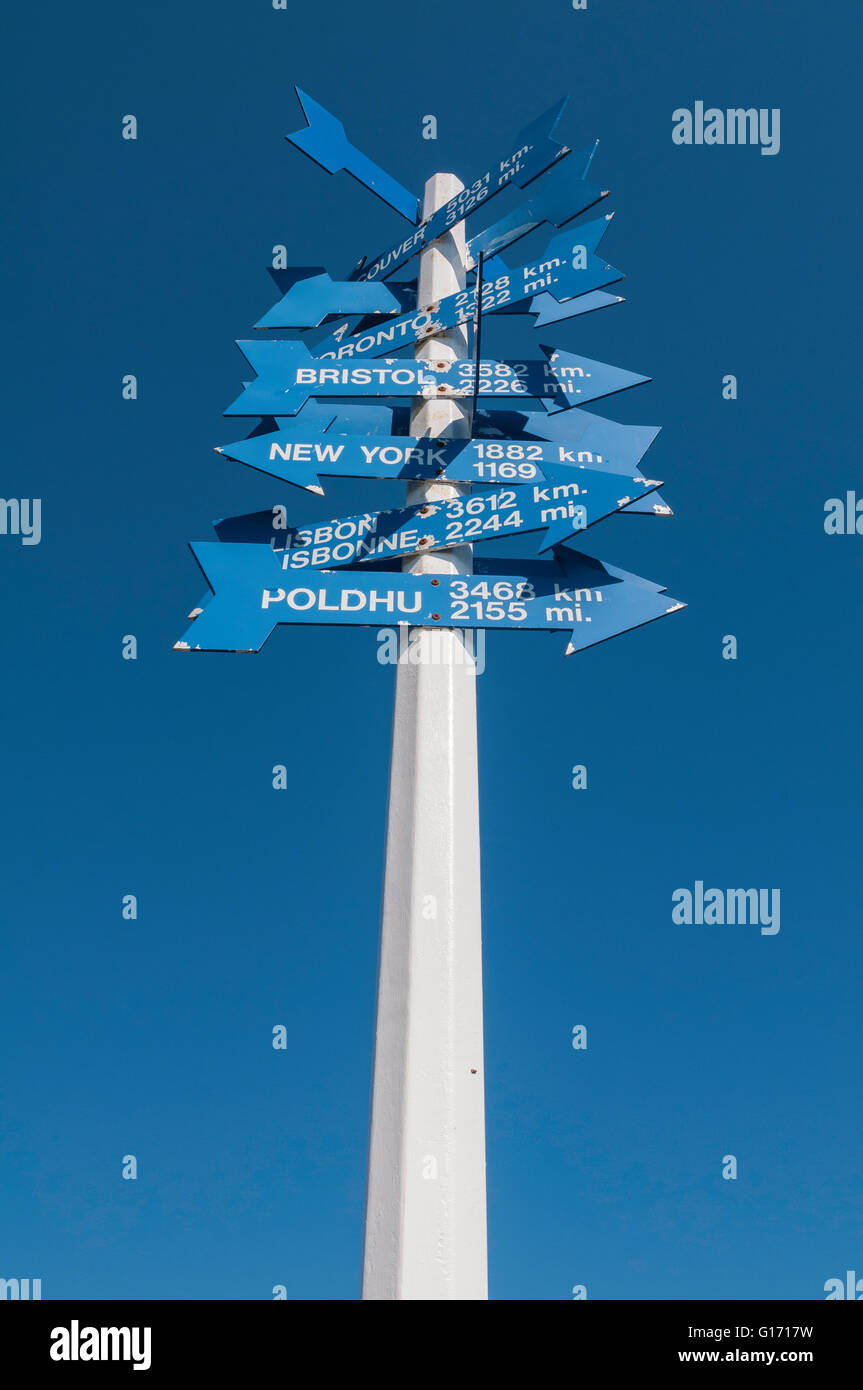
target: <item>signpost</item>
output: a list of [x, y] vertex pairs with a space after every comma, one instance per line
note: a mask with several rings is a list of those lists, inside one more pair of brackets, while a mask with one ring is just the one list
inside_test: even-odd
[[[573, 155], [552, 138], [563, 102], [520, 133], [508, 154], [467, 187], [447, 173], [427, 181], [423, 203], [349, 142], [340, 122], [300, 92], [309, 125], [288, 138], [330, 172], [346, 168], [416, 228], [386, 254], [359, 263], [350, 281], [335, 281], [321, 268], [279, 272], [282, 300], [255, 327], [308, 329], [347, 314], [313, 350], [299, 339], [239, 343], [256, 376], [225, 414], [259, 418], [253, 434], [219, 452], [311, 492], [322, 493], [321, 477], [396, 478], [407, 482], [406, 506], [290, 527], [284, 507], [216, 522], [217, 538], [191, 546], [210, 591], [176, 647], [182, 651], [259, 652], [277, 626], [392, 626], [436, 639], [428, 660], [410, 643], [397, 664], [381, 935], [363, 1283], [364, 1300], [483, 1300], [487, 1290], [482, 984], [474, 628], [564, 633], [569, 655], [683, 608], [662, 587], [572, 548], [574, 535], [616, 513], [671, 514], [652, 479], [638, 468], [658, 429], [620, 424], [586, 412], [583, 404], [646, 381], [646, 377], [550, 347], [543, 358], [483, 359], [479, 353], [483, 314], [527, 312], [549, 323], [620, 301], [602, 290], [622, 276], [595, 255], [607, 217], [557, 232], [537, 258], [511, 270], [498, 258], [502, 248], [547, 222], [560, 228], [605, 194], [584, 182], [591, 155]], [[505, 187], [535, 182], [523, 205], [466, 239], [465, 220]], [[532, 537], [533, 559], [473, 554], [474, 544], [523, 534]], [[415, 308], [406, 285], [381, 281], [419, 253]], [[405, 429], [399, 401], [411, 402]]]
[[288, 135], [286, 139], [305, 152], [330, 174], [344, 169], [412, 223], [417, 223], [419, 214], [418, 199], [349, 142], [343, 124], [297, 87], [296, 91], [308, 123], [306, 128]]

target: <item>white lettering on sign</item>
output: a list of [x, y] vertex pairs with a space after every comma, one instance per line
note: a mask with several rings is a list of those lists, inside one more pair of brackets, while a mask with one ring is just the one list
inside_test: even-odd
[[533, 486], [533, 500], [538, 503], [563, 498], [579, 496], [582, 490], [578, 483], [572, 483], [541, 487]]
[[410, 527], [378, 536], [374, 531], [374, 519], [371, 515], [358, 518], [347, 518], [335, 527], [322, 526], [313, 531], [307, 530], [294, 532], [294, 539], [300, 543], [282, 553], [282, 569], [325, 568], [334, 563], [346, 563], [352, 559], [378, 556], [388, 554], [413, 553], [419, 548], [420, 532], [416, 527]]
[[313, 610], [319, 612], [368, 612], [373, 615], [380, 609], [390, 613], [396, 611], [406, 614], [419, 614], [422, 609], [422, 595], [420, 591], [409, 592], [391, 589], [380, 591], [373, 589], [366, 593], [358, 589], [347, 588], [330, 592], [325, 587], [315, 591], [306, 587], [291, 589], [263, 590], [261, 607], [267, 609], [272, 603], [285, 602], [294, 612], [305, 612]]
[[337, 445], [329, 444], [325, 445], [304, 443], [297, 441], [290, 441], [284, 445], [273, 442], [270, 446], [268, 458], [270, 462], [278, 458], [285, 461], [306, 462], [314, 461], [322, 464], [326, 462], [337, 462], [344, 450], [345, 445]]
[[314, 606], [315, 600], [315, 595], [310, 589], [297, 589], [288, 592], [286, 601], [291, 608], [302, 611]]
[[546, 607], [545, 612], [546, 621], [560, 623], [569, 626], [582, 622], [591, 622], [591, 617], [582, 613], [581, 602], [602, 601], [602, 591], [586, 589], [568, 590], [563, 588], [555, 581], [554, 599], [567, 601], [559, 606]]

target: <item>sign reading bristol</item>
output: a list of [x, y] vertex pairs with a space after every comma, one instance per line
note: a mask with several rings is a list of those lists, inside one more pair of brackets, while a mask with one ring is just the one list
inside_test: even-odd
[[[596, 253], [611, 217], [573, 222], [607, 194], [586, 180], [596, 144], [574, 153], [554, 138], [563, 101], [519, 133], [501, 158], [422, 224], [417, 197], [350, 142], [340, 121], [300, 91], [308, 125], [287, 138], [329, 172], [345, 169], [410, 223], [412, 229], [386, 251], [360, 261], [348, 279], [334, 278], [325, 267], [296, 267], [273, 274], [283, 297], [254, 326], [259, 329], [325, 330], [313, 348], [300, 338], [243, 341], [238, 344], [255, 375], [224, 414], [258, 421], [249, 438], [219, 447], [222, 454], [309, 492], [322, 494], [321, 477], [461, 483], [463, 496], [292, 525], [285, 506], [215, 522], [217, 538], [191, 546], [211, 592], [176, 648], [184, 650], [259, 651], [276, 626], [298, 624], [519, 629], [567, 633], [570, 654], [683, 608], [659, 586], [570, 548], [576, 534], [619, 514], [671, 515], [655, 480], [638, 468], [658, 432], [655, 426], [624, 425], [587, 412], [585, 404], [648, 381], [643, 375], [550, 346], [519, 358], [482, 358], [478, 340], [484, 314], [519, 314], [523, 329], [570, 319], [621, 300], [604, 290], [623, 276]], [[431, 242], [483, 209], [502, 190], [531, 186], [527, 195], [501, 217], [471, 229], [466, 261], [476, 280], [434, 304], [418, 304], [411, 283], [384, 280]], [[472, 556], [473, 573], [437, 575], [404, 571], [403, 561], [424, 553], [524, 536], [534, 558], [514, 560], [490, 553]], [[473, 401], [470, 438], [403, 433], [406, 408], [384, 402], [449, 399]], [[461, 325], [467, 329], [472, 356], [462, 362], [394, 355]], [[556, 229], [542, 249], [510, 269], [498, 253], [547, 225]]]
[[284, 340], [239, 342], [242, 353], [258, 373], [257, 381], [246, 385], [240, 397], [225, 411], [226, 415], [253, 416], [296, 414], [309, 398], [350, 397], [473, 398], [474, 394], [496, 400], [517, 396], [556, 401], [565, 406], [585, 403], [649, 380], [644, 376], [568, 353], [547, 348], [547, 360], [471, 361], [437, 362], [433, 360], [391, 359], [363, 364], [336, 363], [313, 357], [303, 343]]

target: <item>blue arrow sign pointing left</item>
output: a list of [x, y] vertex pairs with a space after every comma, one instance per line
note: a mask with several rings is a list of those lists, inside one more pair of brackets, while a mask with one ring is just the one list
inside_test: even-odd
[[[519, 485], [545, 482], [584, 460], [574, 444], [544, 442], [422, 437], [379, 434], [372, 438], [349, 433], [341, 421], [332, 426], [331, 411], [318, 406], [324, 425], [305, 424], [310, 407], [306, 405], [296, 418], [278, 421], [279, 431], [255, 434], [247, 439], [219, 447], [217, 452], [301, 488], [321, 492], [319, 477], [350, 477], [375, 479], [424, 480], [444, 479], [453, 482]], [[624, 467], [604, 471], [626, 472]], [[635, 475], [635, 457], [630, 470]]]
[[322, 274], [295, 281], [279, 303], [281, 327], [308, 329], [318, 326], [329, 314], [391, 314], [401, 309], [401, 301], [383, 284], [333, 281], [327, 273]]

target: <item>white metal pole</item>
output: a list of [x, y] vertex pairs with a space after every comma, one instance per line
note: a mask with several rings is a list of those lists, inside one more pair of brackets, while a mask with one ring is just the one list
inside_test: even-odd
[[[473, 634], [456, 629], [420, 629], [409, 634], [423, 645], [402, 651], [397, 669], [391, 763], [378, 993], [364, 1265], [364, 1300], [487, 1300], [486, 1200], [479, 837], [475, 667]], [[423, 309], [466, 286], [464, 222], [421, 252], [417, 304]], [[470, 433], [470, 408], [454, 400], [418, 401], [411, 414], [412, 434], [462, 438]], [[411, 558], [404, 567], [414, 572], [448, 575], [472, 572], [471, 547], [465, 546]], [[461, 327], [424, 340], [415, 356], [442, 361], [467, 357], [467, 331]], [[437, 174], [425, 184], [424, 220], [464, 187], [452, 174]], [[457, 497], [468, 489], [449, 483], [417, 483], [408, 489], [410, 503]]]

